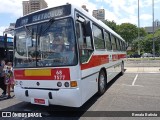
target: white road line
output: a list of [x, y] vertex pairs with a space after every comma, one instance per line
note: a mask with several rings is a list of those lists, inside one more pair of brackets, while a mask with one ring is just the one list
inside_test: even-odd
[[127, 72], [127, 71], [125, 73], [133, 73], [137, 74], [135, 73], [144, 74], [151, 74], [149, 73], [154, 74], [159, 74], [160, 72], [133, 72], [129, 71]]
[[123, 84], [121, 84], [125, 86], [136, 87], [143, 87], [145, 86], [139, 85], [133, 85]]
[[137, 74], [134, 79], [132, 83], [132, 86], [134, 86], [136, 81], [138, 77], [138, 74]]

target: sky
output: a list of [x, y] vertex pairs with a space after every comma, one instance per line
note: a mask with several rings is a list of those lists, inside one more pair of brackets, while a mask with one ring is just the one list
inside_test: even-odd
[[[127, 23], [131, 23], [137, 25], [138, 25], [138, 0], [44, 0], [48, 3], [48, 7], [52, 7], [65, 4], [68, 3], [72, 3], [77, 5], [78, 6], [86, 5], [87, 9], [89, 9], [89, 12], [92, 16], [92, 11], [98, 9], [105, 9], [105, 19], [112, 21], [112, 20], [118, 24]], [[12, 23], [16, 22], [16, 19], [23, 16], [22, 3], [23, 0], [0, 0], [0, 35], [3, 35], [3, 30], [4, 32], [5, 28], [8, 28], [10, 23]], [[140, 27], [152, 26], [153, 17], [152, 16], [152, 0], [139, 0], [139, 5], [140, 23]], [[160, 19], [160, 14], [158, 14], [160, 11], [160, 0], [154, 0], [154, 20], [158, 19], [159, 21]]]

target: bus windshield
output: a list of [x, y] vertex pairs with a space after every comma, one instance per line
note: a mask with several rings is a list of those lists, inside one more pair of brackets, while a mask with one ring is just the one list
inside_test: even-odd
[[41, 23], [29, 26], [25, 26], [16, 30], [15, 36], [15, 40], [14, 57], [14, 62], [15, 60], [14, 66], [19, 68], [26, 67], [45, 67], [64, 66], [75, 65], [77, 62], [75, 39], [74, 31], [73, 26], [73, 22], [71, 18], [66, 18], [64, 19], [63, 19]]

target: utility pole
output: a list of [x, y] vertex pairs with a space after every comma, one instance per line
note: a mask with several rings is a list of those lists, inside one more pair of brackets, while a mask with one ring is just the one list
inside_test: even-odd
[[138, 1], [138, 55], [140, 55], [140, 48], [139, 44], [140, 36], [140, 32], [139, 34], [140, 30], [139, 32], [140, 25], [139, 12], [139, 0]]
[[153, 31], [153, 55], [155, 59], [155, 45], [154, 32], [154, 0], [152, 0], [152, 10], [153, 22], [153, 27], [152, 25]]

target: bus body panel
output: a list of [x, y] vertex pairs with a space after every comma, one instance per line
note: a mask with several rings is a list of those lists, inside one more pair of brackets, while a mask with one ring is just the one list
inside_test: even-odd
[[[69, 106], [76, 107], [80, 107], [82, 105], [81, 100], [81, 96], [79, 88], [73, 89], [59, 89], [58, 91], [50, 90], [33, 89], [23, 89], [20, 87], [15, 87], [14, 92], [15, 90], [15, 95], [17, 99], [28, 102], [31, 102], [31, 99], [47, 99], [49, 103], [49, 104], [58, 105]], [[48, 95], [50, 91], [51, 93], [53, 98], [51, 99], [50, 100]], [[28, 93], [29, 97], [26, 97], [25, 95], [25, 91], [28, 90]]]
[[[81, 77], [81, 76], [80, 72], [76, 72], [79, 71], [79, 65], [77, 65], [77, 66], [61, 68], [60, 67], [58, 68], [36, 68], [38, 69], [33, 68], [23, 69], [19, 70], [19, 69], [14, 70], [15, 79], [18, 83], [21, 82], [21, 87], [24, 88], [30, 87], [31, 88], [37, 88], [48, 89], [52, 89], [67, 88], [64, 85], [65, 82], [76, 81], [80, 79]], [[38, 75], [43, 74], [38, 71], [39, 73], [35, 75], [32, 70], [43, 70], [41, 71], [46, 70], [52, 71], [55, 70], [53, 74], [52, 73], [48, 76], [40, 76]], [[32, 72], [30, 76], [21, 76], [25, 79], [20, 79], [22, 77], [16, 77], [17, 76], [24, 74], [26, 70]], [[57, 84], [59, 82], [61, 82], [62, 83], [62, 87], [58, 87]], [[57, 72], [61, 71], [62, 69], [62, 71], [61, 74], [57, 73]], [[17, 74], [19, 72], [22, 74]], [[37, 77], [39, 79], [34, 79]], [[66, 71], [67, 69], [67, 73], [65, 73]], [[63, 71], [64, 68], [65, 71]], [[21, 73], [22, 72], [24, 73]], [[31, 79], [28, 79], [29, 78]], [[48, 79], [45, 79], [46, 78]]]
[[[91, 68], [84, 69], [80, 72], [82, 72], [82, 103], [84, 103], [95, 94], [98, 90], [98, 81], [99, 73], [102, 68], [105, 68], [107, 73], [106, 72], [107, 76], [107, 83], [111, 81], [115, 76], [121, 72], [121, 65], [123, 58], [124, 60], [125, 54], [124, 52], [115, 52], [114, 51], [114, 55], [120, 56], [118, 55], [122, 56], [116, 59], [118, 60], [109, 61], [111, 62], [107, 61], [109, 62], [106, 61], [106, 64], [101, 63], [103, 64], [93, 67], [89, 67]], [[112, 57], [113, 53], [113, 52], [101, 51], [94, 51], [94, 52], [87, 64], [91, 62], [97, 62], [95, 61], [91, 61], [91, 58], [95, 55], [99, 56], [104, 55], [108, 56], [111, 55]]]
[[[84, 103], [94, 95], [98, 90], [98, 81], [97, 80], [99, 73], [94, 73], [94, 74], [86, 76], [87, 77], [82, 78], [81, 82], [82, 86], [81, 92], [82, 96], [82, 103]], [[82, 70], [82, 75], [84, 72], [88, 72], [88, 70], [84, 70], [83, 72]]]

